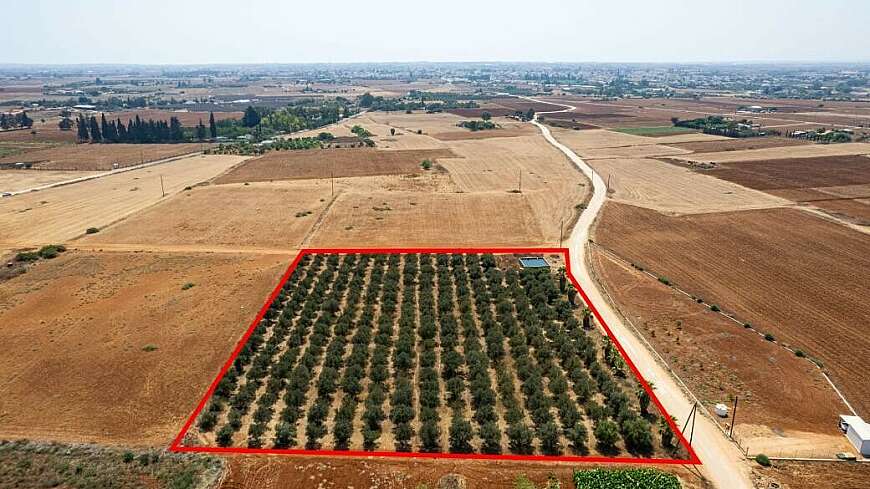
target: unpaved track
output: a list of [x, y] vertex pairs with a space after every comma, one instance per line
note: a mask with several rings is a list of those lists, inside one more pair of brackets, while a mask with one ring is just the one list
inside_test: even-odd
[[[677, 418], [677, 424], [681, 427], [694, 402], [678, 385], [674, 377], [660, 364], [655, 360], [654, 352], [647, 349], [639, 338], [625, 325], [606, 300], [593, 279], [587, 264], [587, 249], [590, 230], [606, 199], [606, 186], [604, 180], [570, 149], [556, 140], [547, 127], [536, 120], [531, 122], [538, 127], [548, 142], [568, 156], [593, 183], [593, 195], [571, 232], [567, 244], [571, 251], [571, 270], [576, 279], [586, 286], [585, 291], [625, 350], [646, 380], [654, 386], [657, 396], [669, 413]], [[728, 440], [712, 420], [707, 417], [706, 410], [701, 408], [702, 415], [696, 418], [693, 440], [693, 447], [701, 461], [703, 474], [717, 487], [723, 489], [752, 488], [749, 467], [737, 446]], [[527, 97], [521, 97], [527, 100], [565, 107], [566, 109], [540, 113], [536, 115], [572, 111], [573, 106], [548, 102]]]

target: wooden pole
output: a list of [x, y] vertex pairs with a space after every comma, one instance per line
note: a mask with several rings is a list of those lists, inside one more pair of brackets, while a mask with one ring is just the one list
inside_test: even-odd
[[731, 424], [729, 430], [729, 438], [732, 438], [733, 428], [735, 423], [736, 415], [737, 408], [738, 396], [735, 395], [734, 403], [732, 411], [732, 415]]
[[694, 430], [696, 416], [697, 410], [697, 404], [695, 404], [692, 419], [692, 424], [690, 434], [689, 443], [690, 447], [692, 445]]
[[162, 198], [165, 197], [165, 191], [163, 177], [161, 173], [160, 178], [161, 188]]

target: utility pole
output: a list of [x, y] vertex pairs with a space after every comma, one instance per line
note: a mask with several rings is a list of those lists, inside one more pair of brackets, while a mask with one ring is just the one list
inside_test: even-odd
[[522, 170], [519, 171], [519, 176], [518, 189], [519, 193], [522, 193]]
[[611, 174], [608, 174], [606, 185], [606, 193], [609, 193], [610, 189], [610, 180]]
[[732, 438], [733, 429], [735, 421], [737, 408], [738, 396], [735, 395], [734, 403], [732, 411], [732, 415], [731, 424], [729, 430], [729, 438]]
[[163, 176], [161, 173], [160, 178], [162, 198], [166, 196], [165, 192]]
[[695, 415], [697, 408], [697, 403], [694, 403], [687, 418], [681, 431], [682, 431], [684, 434], [691, 420], [692, 423], [689, 441], [689, 444], [691, 447], [693, 435], [694, 429], [694, 421]]

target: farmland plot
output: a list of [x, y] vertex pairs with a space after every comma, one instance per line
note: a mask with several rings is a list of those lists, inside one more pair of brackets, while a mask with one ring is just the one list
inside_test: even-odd
[[545, 270], [517, 270], [511, 256], [486, 254], [305, 254], [280, 288], [259, 322], [255, 323], [222, 374], [179, 437], [180, 449], [215, 447], [229, 451], [241, 447], [305, 453], [312, 450], [335, 450], [357, 455], [374, 452], [547, 455], [597, 455], [633, 457], [685, 457], [671, 429], [629, 370], [617, 347], [598, 331], [564, 276]]

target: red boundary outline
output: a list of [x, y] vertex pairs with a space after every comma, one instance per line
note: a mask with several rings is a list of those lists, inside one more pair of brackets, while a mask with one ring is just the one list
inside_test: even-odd
[[[521, 461], [647, 464], [698, 465], [702, 462], [641, 374], [572, 273], [568, 248], [309, 248], [300, 250], [244, 334], [210, 386], [169, 447], [172, 452], [232, 453], [239, 454], [274, 454], [343, 457], [378, 457], [456, 459], [483, 459]], [[567, 276], [604, 330], [613, 342], [631, 370], [689, 454], [688, 459], [620, 457], [598, 457], [565, 455], [557, 456], [535, 455], [465, 453], [431, 453], [343, 450], [272, 449], [262, 448], [195, 446], [183, 446], [181, 442], [215, 390], [220, 380], [229, 368], [303, 256], [311, 254], [400, 254], [417, 253], [442, 254], [446, 253], [477, 254], [489, 253], [498, 254], [563, 254]]]

